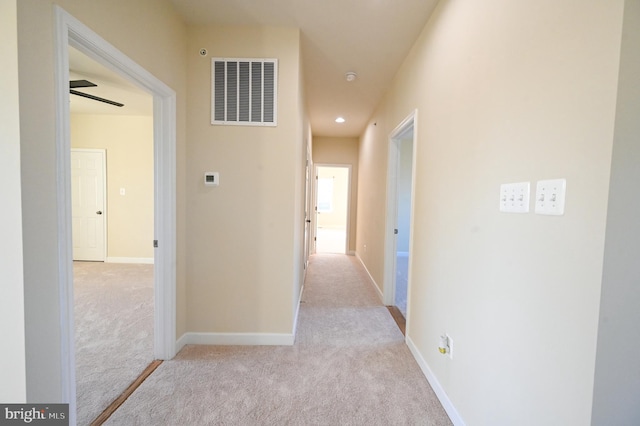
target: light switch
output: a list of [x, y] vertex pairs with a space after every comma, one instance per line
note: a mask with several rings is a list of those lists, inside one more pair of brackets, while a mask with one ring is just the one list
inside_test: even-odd
[[566, 185], [566, 179], [555, 179], [553, 180], [548, 180], [538, 181], [536, 188], [535, 211], [536, 214], [552, 215], [564, 215]]
[[124, 196], [126, 192], [125, 189], [126, 188], [120, 188], [120, 195]]
[[530, 195], [530, 182], [521, 182], [519, 183], [502, 184], [500, 188], [500, 204], [499, 208], [501, 212], [520, 213], [529, 213]]

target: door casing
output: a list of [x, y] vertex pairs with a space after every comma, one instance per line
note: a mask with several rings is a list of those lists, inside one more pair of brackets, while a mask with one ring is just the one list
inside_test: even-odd
[[164, 360], [174, 358], [176, 351], [176, 117], [176, 92], [125, 55], [59, 6], [54, 5], [55, 23], [55, 59], [56, 147], [56, 164], [58, 172], [57, 191], [59, 266], [58, 274], [61, 354], [61, 376], [62, 402], [70, 404], [70, 424], [75, 424], [76, 402], [74, 342], [72, 238], [71, 231], [70, 154], [70, 132], [68, 46], [72, 46], [103, 65], [117, 72], [153, 96], [154, 112], [154, 226], [155, 240], [148, 243], [155, 245], [154, 262], [154, 357]]
[[411, 274], [413, 258], [411, 255], [413, 243], [413, 232], [415, 216], [414, 212], [416, 156], [417, 140], [417, 110], [413, 110], [390, 134], [388, 152], [387, 189], [385, 231], [383, 298], [386, 305], [395, 305], [395, 285], [397, 240], [395, 232], [398, 220], [397, 215], [398, 194], [397, 188], [400, 153], [400, 142], [409, 131], [413, 130], [412, 176], [411, 203], [410, 212], [411, 210], [409, 245], [409, 269], [407, 302], [406, 335], [409, 335], [410, 320]]

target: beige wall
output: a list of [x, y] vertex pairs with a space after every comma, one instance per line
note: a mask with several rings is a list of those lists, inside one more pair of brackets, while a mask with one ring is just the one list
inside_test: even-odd
[[[386, 171], [389, 133], [416, 108], [418, 112], [413, 256], [411, 273], [408, 335], [464, 422], [476, 425], [505, 424], [590, 424], [606, 219], [622, 19], [622, 1], [602, 2], [563, 1], [521, 2], [490, 0], [481, 3], [442, 1], [422, 33], [360, 140], [357, 251], [378, 284], [382, 286]], [[557, 217], [528, 214], [501, 214], [497, 208], [500, 183], [528, 181], [562, 177], [567, 179], [566, 215]], [[439, 334], [447, 332], [455, 340], [453, 359], [441, 356], [436, 349]]]
[[[20, 0], [18, 4], [18, 19], [22, 196], [24, 260], [27, 389], [27, 400], [57, 402], [62, 400], [61, 354], [60, 341], [59, 284], [56, 181], [57, 177], [56, 162], [54, 87], [54, 32], [53, 1], [41, 0]], [[185, 218], [186, 200], [184, 191], [186, 127], [186, 28], [168, 1], [142, 0], [131, 2], [127, 0], [101, 0], [89, 2], [81, 0], [60, 0], [55, 2], [177, 92], [177, 314], [177, 332], [181, 335], [186, 329], [186, 299], [185, 264], [186, 245]]]
[[640, 181], [640, 87], [638, 80], [640, 73], [640, 0], [626, 0], [625, 5], [620, 70], [610, 188], [601, 303], [599, 323], [592, 425], [625, 425], [640, 424], [640, 326], [640, 263], [640, 201], [638, 185]]
[[2, 240], [0, 247], [0, 266], [2, 285], [2, 297], [0, 301], [0, 339], [3, 343], [3, 348], [0, 354], [0, 401], [7, 403], [23, 403], [26, 399], [25, 346], [24, 323], [24, 289], [22, 243], [20, 156], [19, 102], [18, 79], [18, 50], [16, 0], [0, 0], [0, 55], [2, 62], [0, 69], [0, 144], [0, 196], [3, 206], [0, 210], [0, 233]]
[[[107, 258], [130, 258], [153, 259], [154, 253], [152, 242], [154, 237], [153, 217], [154, 213], [153, 150], [153, 116], [96, 115], [81, 114], [73, 114], [71, 118], [71, 148], [90, 148], [106, 150], [107, 176]], [[120, 188], [125, 188], [125, 195], [120, 195]]]
[[351, 165], [350, 207], [349, 240], [349, 252], [355, 252], [356, 248], [356, 236], [358, 187], [358, 138], [338, 138], [314, 136], [312, 142], [313, 162], [315, 163]]
[[[295, 303], [292, 299], [301, 286], [302, 266], [300, 257], [303, 223], [304, 118], [300, 95], [300, 62], [299, 30], [286, 28], [229, 27], [193, 26], [189, 28], [188, 62], [189, 166], [187, 177], [189, 246], [187, 267], [189, 284], [188, 331], [212, 333], [292, 333]], [[210, 124], [210, 97], [211, 61], [212, 57], [277, 58], [279, 71], [278, 88], [278, 127], [214, 126]], [[205, 187], [202, 182], [205, 171], [220, 172], [220, 187]], [[199, 55], [201, 47], [209, 51], [207, 58]]]

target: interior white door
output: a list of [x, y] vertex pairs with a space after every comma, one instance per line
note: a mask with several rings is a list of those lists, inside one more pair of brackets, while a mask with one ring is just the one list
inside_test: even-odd
[[71, 154], [72, 217], [73, 251], [73, 259], [87, 261], [105, 261], [106, 212], [105, 191], [106, 173], [105, 150], [98, 150], [72, 149]]

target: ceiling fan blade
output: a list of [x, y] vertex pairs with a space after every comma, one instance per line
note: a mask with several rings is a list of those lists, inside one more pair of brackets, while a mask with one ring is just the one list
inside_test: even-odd
[[88, 94], [76, 91], [71, 89], [70, 92], [72, 94], [90, 99], [102, 102], [119, 107], [123, 107], [125, 105], [124, 104], [113, 101]]
[[97, 87], [97, 85], [87, 80], [71, 80], [69, 83], [71, 89], [75, 88], [90, 87]]

